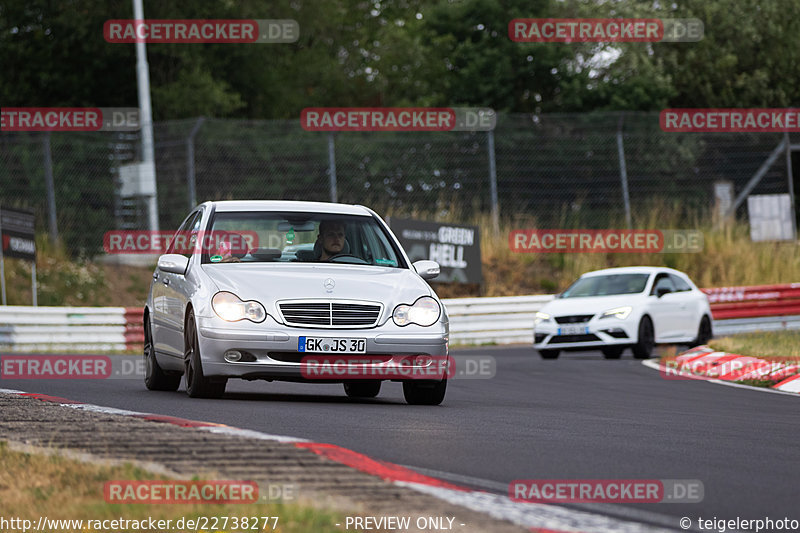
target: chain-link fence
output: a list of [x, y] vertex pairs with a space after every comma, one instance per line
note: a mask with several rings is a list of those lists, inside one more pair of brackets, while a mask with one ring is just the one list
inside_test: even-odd
[[[384, 213], [432, 218], [457, 215], [466, 220], [476, 213], [497, 213], [501, 218], [534, 217], [544, 227], [579, 223], [587, 227], [602, 227], [625, 220], [626, 207], [635, 214], [656, 201], [667, 201], [687, 213], [708, 211], [714, 202], [714, 182], [729, 181], [739, 195], [784, 139], [784, 134], [712, 133], [665, 133], [659, 127], [658, 113], [597, 113], [545, 115], [499, 115], [495, 132], [351, 132], [334, 134], [303, 131], [299, 121], [265, 121], [190, 119], [154, 125], [159, 219], [162, 230], [175, 229], [197, 201], [230, 199], [288, 199], [361, 203]], [[102, 234], [112, 229], [147, 229], [146, 204], [137, 197], [121, 198], [120, 166], [137, 160], [139, 149], [138, 136], [126, 132], [31, 134], [0, 132], [0, 206], [33, 209], [40, 230], [56, 234], [72, 253], [95, 253], [102, 250]], [[751, 194], [787, 193], [788, 189], [786, 157], [775, 157]]]

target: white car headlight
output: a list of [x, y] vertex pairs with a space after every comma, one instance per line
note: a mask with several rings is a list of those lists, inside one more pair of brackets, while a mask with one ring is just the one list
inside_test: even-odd
[[551, 315], [541, 312], [536, 312], [534, 323], [534, 326], [544, 322], [549, 322], [551, 319]]
[[405, 326], [412, 323], [422, 326], [431, 326], [438, 320], [441, 313], [440, 307], [437, 301], [433, 297], [425, 296], [420, 298], [411, 305], [403, 304], [399, 305], [394, 309], [392, 317], [395, 323], [399, 326]]
[[605, 311], [601, 314], [600, 319], [613, 317], [619, 319], [625, 319], [629, 316], [632, 311], [632, 307], [628, 306], [624, 306]]
[[226, 321], [234, 322], [246, 319], [256, 323], [263, 322], [267, 315], [264, 306], [255, 300], [243, 301], [233, 293], [223, 291], [215, 294], [212, 299], [212, 307], [217, 316]]

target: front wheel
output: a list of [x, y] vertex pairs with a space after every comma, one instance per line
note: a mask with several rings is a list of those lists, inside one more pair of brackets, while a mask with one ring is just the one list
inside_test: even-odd
[[144, 348], [143, 352], [145, 363], [145, 385], [148, 390], [171, 391], [176, 391], [179, 386], [181, 377], [180, 374], [168, 374], [161, 368], [156, 359], [149, 317], [144, 320]]
[[447, 381], [446, 379], [441, 381], [425, 381], [421, 380], [407, 381], [403, 381], [403, 388], [404, 396], [408, 404], [415, 405], [437, 405], [441, 404], [445, 396]]
[[634, 357], [638, 359], [645, 359], [649, 358], [655, 345], [653, 324], [651, 320], [647, 315], [641, 319], [638, 330], [638, 339], [636, 344], [632, 348]]
[[225, 379], [212, 381], [204, 375], [202, 367], [198, 338], [193, 312], [190, 310], [184, 333], [184, 344], [185, 348], [184, 357], [186, 384], [187, 394], [193, 398], [220, 398], [224, 393], [227, 380]]

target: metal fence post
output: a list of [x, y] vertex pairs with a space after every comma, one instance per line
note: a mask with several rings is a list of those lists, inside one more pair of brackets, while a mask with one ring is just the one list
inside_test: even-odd
[[632, 224], [627, 174], [622, 131], [624, 117], [623, 113], [618, 122], [618, 126], [616, 136], [620, 170], [620, 176], [625, 212], [626, 222], [628, 230], [632, 228]]
[[197, 120], [186, 141], [187, 165], [187, 183], [189, 208], [190, 212], [197, 204], [196, 197], [195, 162], [195, 138], [205, 119], [201, 116]]
[[490, 184], [491, 206], [491, 213], [494, 233], [497, 237], [499, 234], [499, 212], [496, 169], [496, 161], [494, 135], [493, 129], [487, 132], [487, 146], [489, 161], [489, 174]]
[[796, 223], [795, 202], [795, 198], [793, 180], [793, 171], [791, 158], [792, 150], [788, 131], [784, 132], [784, 136], [786, 147], [786, 158], [787, 174], [790, 202], [792, 229], [792, 235], [796, 240]]
[[336, 203], [338, 198], [337, 189], [336, 164], [335, 159], [335, 152], [334, 133], [330, 132], [328, 136], [328, 152], [329, 166], [330, 192], [331, 202]]
[[45, 180], [47, 205], [48, 207], [48, 218], [50, 239], [52, 243], [56, 243], [58, 238], [58, 234], [54, 185], [53, 171], [50, 138], [50, 133], [46, 132], [43, 138], [44, 176]]

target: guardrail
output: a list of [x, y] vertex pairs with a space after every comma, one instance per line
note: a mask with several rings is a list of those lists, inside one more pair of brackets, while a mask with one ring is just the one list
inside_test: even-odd
[[[0, 306], [0, 351], [30, 352], [35, 351], [140, 351], [143, 342], [142, 308], [108, 307], [52, 307]], [[450, 318], [451, 345], [463, 345], [531, 343], [534, 314], [546, 303], [553, 299], [555, 295], [533, 295], [528, 296], [443, 299]], [[708, 295], [711, 305], [715, 333], [723, 335], [740, 332], [800, 329], [800, 283], [793, 284], [702, 289]]]
[[707, 294], [711, 304], [713, 317], [718, 320], [725, 319], [763, 317], [800, 314], [800, 282], [790, 284], [732, 287], [701, 289]]

